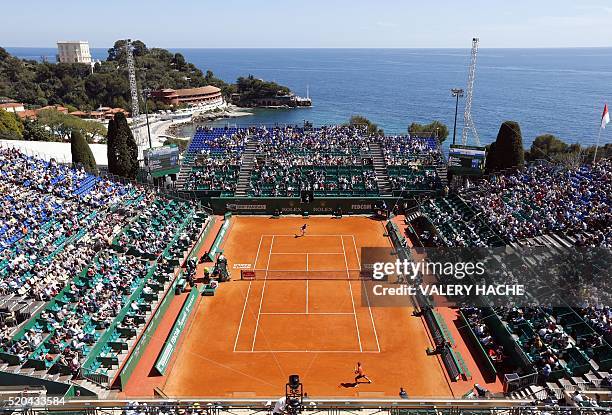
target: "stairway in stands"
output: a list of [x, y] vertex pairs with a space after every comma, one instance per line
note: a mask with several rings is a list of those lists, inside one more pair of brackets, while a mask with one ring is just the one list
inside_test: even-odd
[[248, 140], [242, 156], [242, 162], [238, 178], [235, 194], [236, 197], [245, 197], [248, 195], [251, 173], [255, 164], [257, 141], [255, 140]]
[[187, 149], [184, 154], [184, 157], [181, 164], [179, 172], [177, 176], [176, 188], [179, 190], [184, 190], [184, 186], [187, 179], [191, 170], [195, 163], [196, 158], [196, 154], [189, 151], [193, 137], [192, 137], [187, 145]]
[[391, 186], [389, 180], [388, 171], [384, 155], [381, 144], [374, 141], [369, 144], [369, 154], [373, 161], [373, 165], [376, 176], [380, 194], [382, 196], [388, 197], [392, 196]]
[[416, 209], [416, 210], [409, 212], [408, 211], [405, 215], [405, 223], [408, 224], [413, 221], [422, 216], [423, 216], [422, 212], [420, 210]]
[[533, 400], [531, 401], [539, 400], [543, 400], [549, 398], [551, 394], [547, 390], [544, 386], [531, 385], [526, 387], [510, 393], [508, 397], [515, 400]]
[[190, 160], [184, 160], [181, 166], [177, 177], [176, 188], [180, 190], [184, 190], [184, 186], [186, 181], [193, 166], [195, 161], [195, 157]]
[[447, 167], [445, 163], [443, 162], [438, 162], [436, 165], [436, 171], [439, 178], [440, 178], [441, 184], [443, 187], [448, 185], [447, 171]]

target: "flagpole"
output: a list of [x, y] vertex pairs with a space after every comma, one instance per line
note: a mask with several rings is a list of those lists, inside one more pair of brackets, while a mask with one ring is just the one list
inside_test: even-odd
[[602, 128], [601, 126], [600, 126], [598, 135], [595, 148], [593, 160], [593, 164], [595, 164], [597, 152], [599, 144]]
[[607, 104], [604, 104], [604, 110], [602, 114], [601, 122], [598, 135], [594, 153], [593, 159], [593, 163], [594, 165], [596, 161], [596, 157], [600, 139], [602, 129], [610, 122], [610, 119]]

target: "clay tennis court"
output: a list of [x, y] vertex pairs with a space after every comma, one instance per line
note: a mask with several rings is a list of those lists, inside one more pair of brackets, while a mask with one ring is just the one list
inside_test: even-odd
[[[421, 319], [413, 316], [410, 308], [370, 307], [367, 297], [362, 298], [359, 279], [361, 247], [389, 247], [390, 243], [384, 233], [383, 223], [364, 217], [333, 219], [328, 217], [271, 219], [252, 217], [234, 217], [223, 249], [234, 279], [221, 285], [215, 296], [202, 301], [180, 348], [163, 390], [168, 396], [271, 397], [282, 395], [289, 374], [299, 374], [309, 396], [396, 397], [401, 385], [413, 396], [453, 396], [438, 359], [426, 355], [425, 349], [431, 345]], [[361, 361], [373, 383], [353, 386], [356, 361]], [[256, 279], [247, 281], [240, 279], [240, 269], [255, 269]], [[303, 222], [308, 224], [306, 236], [296, 237]]]

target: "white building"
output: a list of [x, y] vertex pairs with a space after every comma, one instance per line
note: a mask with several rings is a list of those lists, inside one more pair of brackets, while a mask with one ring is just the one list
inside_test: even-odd
[[90, 52], [88, 41], [57, 41], [58, 51], [58, 61], [62, 63], [79, 63], [92, 64], [92, 60]]

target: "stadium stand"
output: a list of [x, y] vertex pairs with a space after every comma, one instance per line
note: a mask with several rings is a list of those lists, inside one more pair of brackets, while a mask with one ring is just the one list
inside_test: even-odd
[[[565, 257], [576, 251], [573, 247], [591, 246], [610, 247], [612, 215], [609, 196], [611, 192], [612, 162], [603, 160], [592, 166], [583, 166], [574, 170], [548, 164], [533, 164], [522, 170], [489, 176], [456, 194], [424, 200], [415, 211], [407, 215], [407, 224], [429, 246], [452, 247], [492, 247], [508, 245], [498, 259], [506, 265], [519, 260], [524, 281], [532, 281], [535, 287], [544, 273], [558, 266], [565, 270], [561, 274], [564, 280], [552, 281], [555, 288], [578, 281], [580, 276], [556, 263], [560, 257]], [[511, 396], [523, 396], [531, 385], [539, 385], [538, 394], [555, 399], [562, 399], [565, 393], [581, 393], [586, 390], [605, 390], [612, 386], [609, 372], [612, 365], [612, 332], [610, 307], [586, 305], [582, 306], [514, 306], [478, 307], [464, 306], [459, 313], [463, 333], [469, 344], [471, 352], [487, 378], [502, 377]], [[581, 250], [577, 254], [589, 263], [593, 273], [608, 269], [610, 264], [600, 263], [597, 253]], [[539, 245], [547, 247], [529, 256], [529, 249]], [[587, 292], [593, 289], [586, 280], [579, 285]], [[545, 297], [548, 302], [558, 301], [563, 302], [562, 298]], [[506, 281], [513, 281], [512, 276], [505, 275]], [[550, 291], [542, 291], [543, 295], [551, 295]], [[504, 378], [508, 374], [517, 374], [511, 378]], [[423, 225], [423, 218], [430, 225]]]
[[121, 184], [55, 163], [43, 161], [14, 149], [1, 148], [0, 153], [0, 187], [3, 207], [0, 216], [0, 370], [11, 369], [12, 373], [67, 382], [84, 378], [101, 385], [107, 384], [133, 345], [130, 341], [151, 317], [151, 308], [170, 285], [175, 269], [185, 257], [185, 253], [195, 242], [207, 217], [193, 202], [171, 198], [140, 186]]
[[569, 391], [600, 388], [604, 383], [609, 381], [609, 371], [612, 366], [612, 348], [604, 337], [587, 324], [577, 310], [571, 307], [528, 307], [514, 308], [502, 307], [496, 311], [538, 373], [540, 384], [546, 384], [552, 392], [561, 389]]
[[500, 246], [505, 245], [504, 240], [487, 225], [461, 198], [456, 195], [438, 198], [427, 200], [421, 205], [421, 211], [436, 227], [438, 234], [444, 245], [449, 247], [456, 246], [460, 247], [473, 246], [481, 247], [488, 246]]
[[385, 136], [379, 138], [384, 155], [384, 159], [387, 166], [389, 178], [394, 196], [399, 196], [407, 192], [422, 191], [435, 191], [441, 188], [443, 183], [437, 167], [443, 160], [436, 137], [408, 136]]
[[187, 153], [183, 161], [178, 187], [185, 191], [197, 191], [216, 196], [281, 197], [299, 197], [301, 191], [312, 191], [315, 197], [370, 197], [398, 195], [403, 192], [438, 191], [442, 185], [436, 168], [442, 159], [437, 139], [430, 137], [425, 138], [405, 136], [384, 137], [369, 135], [363, 126], [324, 126], [319, 128], [275, 127], [225, 128], [203, 128], [196, 131], [189, 145]]
[[518, 172], [486, 178], [473, 187], [463, 193], [463, 197], [494, 227], [508, 240], [512, 242], [551, 233], [558, 233], [564, 235], [573, 243], [580, 246], [589, 245], [607, 247], [612, 247], [612, 211], [610, 207], [609, 196], [612, 192], [612, 162], [604, 159], [593, 166], [583, 166], [574, 171], [558, 165], [546, 164], [533, 164]]
[[439, 150], [439, 145], [435, 137], [430, 137], [412, 136], [408, 135], [406, 136], [384, 136], [378, 139], [383, 146], [383, 151], [386, 161], [389, 165], [407, 165], [418, 161], [428, 164], [433, 164], [441, 160], [441, 154]]
[[334, 126], [308, 130], [297, 128], [284, 128], [262, 129], [258, 131], [256, 148], [257, 162], [251, 173], [249, 196], [298, 196], [300, 191], [313, 191], [316, 196], [327, 196], [378, 195], [378, 190], [372, 166], [362, 166], [362, 160], [369, 150], [366, 137], [361, 128], [345, 126]]
[[185, 189], [197, 191], [218, 191], [221, 196], [233, 196], [236, 188], [237, 175], [240, 168], [242, 152], [244, 152], [248, 130], [236, 128], [201, 128], [196, 131], [190, 142], [184, 158], [179, 176], [179, 185]]

